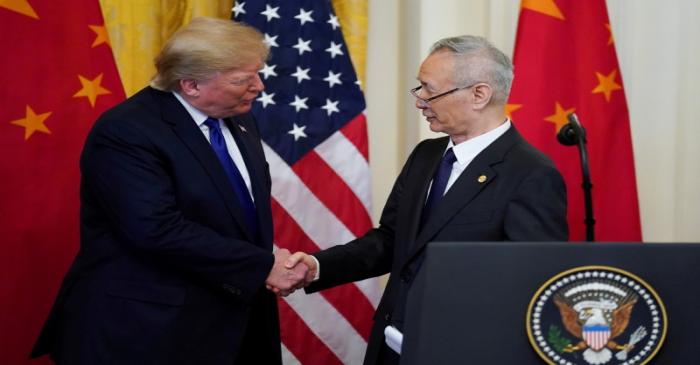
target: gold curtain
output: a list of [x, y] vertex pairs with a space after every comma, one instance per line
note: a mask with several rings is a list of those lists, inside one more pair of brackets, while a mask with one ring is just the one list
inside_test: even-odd
[[125, 91], [128, 97], [148, 84], [155, 71], [153, 61], [165, 41], [181, 26], [188, 23], [192, 17], [201, 16], [209, 16], [229, 19], [231, 11], [231, 0], [100, 0], [101, 7], [109, 34], [111, 44]]
[[[112, 48], [126, 94], [130, 96], [148, 84], [155, 71], [153, 61], [165, 41], [181, 26], [188, 23], [195, 16], [209, 16], [229, 19], [231, 14], [232, 0], [100, 0], [101, 5]], [[364, 83], [366, 52], [367, 24], [367, 0], [332, 0], [333, 6], [338, 17], [359, 79]]]
[[365, 71], [368, 23], [368, 11], [367, 0], [333, 0], [332, 2], [335, 12], [339, 19], [343, 32], [358, 78], [364, 86], [365, 78]]

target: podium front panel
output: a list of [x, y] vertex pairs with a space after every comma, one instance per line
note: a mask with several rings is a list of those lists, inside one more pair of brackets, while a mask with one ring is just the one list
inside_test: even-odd
[[[629, 358], [621, 360], [614, 356], [608, 360], [602, 359], [600, 365], [663, 364], [700, 364], [700, 244], [604, 243], [543, 243], [497, 242], [470, 243], [460, 242], [436, 242], [428, 245], [425, 259], [409, 293], [401, 360], [401, 365], [436, 364], [497, 364], [512, 365], [547, 364], [529, 341], [526, 320], [535, 294], [558, 275], [582, 267], [608, 267], [631, 274], [646, 282], [664, 305], [664, 338], [658, 351], [651, 349], [656, 354], [649, 360]], [[576, 350], [566, 354], [568, 359], [561, 359], [561, 364], [590, 364], [592, 360], [584, 358], [583, 351]], [[562, 326], [562, 337], [574, 338]], [[629, 336], [626, 332], [619, 340], [622, 345]], [[619, 350], [611, 349], [611, 353], [616, 354]]]

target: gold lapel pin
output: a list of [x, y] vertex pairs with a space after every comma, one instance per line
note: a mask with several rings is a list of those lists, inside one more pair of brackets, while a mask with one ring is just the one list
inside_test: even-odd
[[479, 183], [483, 183], [487, 180], [487, 176], [482, 174], [482, 175], [479, 176], [477, 180]]

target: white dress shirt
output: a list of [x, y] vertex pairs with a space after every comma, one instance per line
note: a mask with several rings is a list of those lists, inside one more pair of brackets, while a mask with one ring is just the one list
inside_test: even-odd
[[[455, 145], [450, 138], [446, 150], [452, 147], [457, 160], [453, 163], [452, 170], [445, 189], [445, 193], [449, 190], [454, 183], [473, 160], [474, 158], [510, 128], [511, 124], [510, 120], [506, 118], [506, 121], [498, 127], [488, 132]], [[432, 189], [432, 181], [431, 186]]]

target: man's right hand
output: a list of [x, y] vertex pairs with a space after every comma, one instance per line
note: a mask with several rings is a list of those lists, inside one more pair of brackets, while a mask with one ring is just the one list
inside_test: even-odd
[[286, 260], [285, 265], [288, 268], [294, 268], [300, 266], [299, 263], [301, 263], [309, 268], [305, 276], [303, 287], [308, 286], [315, 278], [318, 272], [318, 265], [316, 260], [310, 255], [300, 251], [293, 254]]
[[295, 290], [305, 286], [308, 275], [309, 269], [308, 265], [287, 265], [291, 256], [290, 252], [286, 249], [278, 249], [273, 253], [275, 260], [272, 268], [265, 282], [267, 288], [279, 295], [286, 296], [294, 292]]

